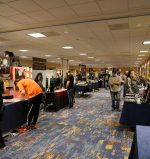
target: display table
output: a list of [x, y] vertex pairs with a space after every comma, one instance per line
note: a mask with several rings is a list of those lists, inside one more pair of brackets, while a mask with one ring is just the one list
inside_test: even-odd
[[91, 85], [93, 90], [98, 90], [99, 89], [99, 85], [98, 81], [94, 81], [96, 82], [92, 82]]
[[8, 132], [24, 124], [25, 122], [26, 124], [26, 120], [28, 111], [28, 100], [22, 100], [18, 101], [14, 99], [14, 100], [12, 99], [10, 103], [4, 103], [5, 107], [3, 115], [3, 118], [1, 122], [0, 120], [0, 126], [3, 133]]
[[57, 90], [53, 93], [55, 94], [55, 98], [54, 102], [57, 109], [61, 109], [67, 106], [68, 105], [67, 102], [68, 104], [67, 99], [68, 99], [67, 96], [67, 89], [59, 89], [61, 90]]
[[51, 108], [55, 110], [56, 111], [65, 107], [68, 105], [67, 90], [68, 89], [62, 89], [58, 90], [55, 90], [54, 94], [53, 92], [46, 92], [46, 103], [47, 105], [51, 103], [53, 103], [51, 106]]
[[137, 125], [141, 125], [150, 126], [150, 105], [148, 104], [141, 104], [131, 103], [127, 103], [125, 102], [123, 106], [123, 107], [120, 119], [120, 124], [132, 127], [135, 127]]
[[129, 159], [150, 159], [150, 127], [146, 126], [136, 126], [136, 133], [135, 133], [131, 149], [129, 157]]

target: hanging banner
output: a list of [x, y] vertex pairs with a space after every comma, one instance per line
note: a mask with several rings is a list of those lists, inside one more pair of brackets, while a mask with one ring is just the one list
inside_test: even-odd
[[69, 64], [68, 59], [61, 59], [61, 75], [64, 83], [64, 78], [66, 78], [66, 74], [69, 69]]
[[33, 57], [32, 60], [32, 66], [33, 70], [46, 70], [46, 59], [37, 58]]

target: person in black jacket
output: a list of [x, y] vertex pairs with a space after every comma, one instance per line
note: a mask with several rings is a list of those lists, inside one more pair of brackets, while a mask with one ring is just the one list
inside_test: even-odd
[[[0, 121], [2, 119], [3, 109], [3, 101], [2, 97], [3, 89], [3, 82], [4, 81], [0, 80]], [[3, 140], [1, 129], [0, 130], [0, 148], [4, 148], [5, 147], [4, 138]]]
[[68, 97], [69, 102], [68, 105], [69, 108], [73, 108], [73, 100], [74, 96], [73, 92], [74, 84], [74, 76], [70, 73], [72, 72], [68, 71], [68, 74], [66, 82], [66, 86]]

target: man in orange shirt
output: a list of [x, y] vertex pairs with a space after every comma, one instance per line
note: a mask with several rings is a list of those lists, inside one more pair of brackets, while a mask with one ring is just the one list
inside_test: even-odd
[[29, 104], [30, 108], [27, 116], [27, 127], [25, 128], [30, 129], [35, 128], [35, 125], [37, 121], [39, 114], [39, 110], [42, 98], [42, 90], [41, 88], [34, 80], [30, 79], [21, 79], [23, 80], [16, 81], [14, 84], [16, 85], [20, 92], [20, 96], [23, 97], [26, 95], [29, 97]]

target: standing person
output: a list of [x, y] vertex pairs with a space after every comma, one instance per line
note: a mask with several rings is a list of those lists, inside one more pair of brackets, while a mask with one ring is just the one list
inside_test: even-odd
[[138, 94], [139, 92], [139, 91], [136, 78], [135, 74], [133, 70], [131, 70], [128, 72], [127, 79], [127, 92], [129, 93]]
[[111, 96], [112, 100], [112, 110], [115, 110], [120, 111], [119, 107], [120, 101], [120, 96], [121, 84], [122, 80], [120, 76], [117, 75], [117, 70], [115, 69], [113, 69], [112, 75], [109, 79], [109, 83]]
[[127, 96], [126, 95], [127, 87], [127, 79], [128, 71], [124, 71], [126, 72], [124, 73], [122, 78], [124, 83], [123, 84], [123, 97]]
[[68, 71], [67, 82], [66, 81], [66, 86], [68, 97], [69, 102], [68, 107], [71, 108], [73, 107], [73, 92], [74, 82], [74, 78], [70, 71]]
[[[0, 81], [0, 121], [2, 119], [3, 111], [3, 103], [2, 94], [4, 90], [2, 89], [4, 89], [3, 85], [3, 81], [1, 79]], [[3, 140], [1, 129], [0, 130], [0, 149], [5, 147], [4, 138]]]
[[77, 81], [82, 81], [82, 75], [81, 71], [77, 71], [76, 77], [77, 79]]
[[42, 98], [42, 90], [41, 88], [34, 80], [30, 79], [21, 79], [23, 80], [16, 81], [15, 84], [18, 88], [20, 92], [20, 96], [23, 97], [26, 95], [28, 95], [29, 99], [29, 107], [30, 107], [27, 117], [27, 124], [26, 128], [27, 130], [31, 129], [35, 129], [36, 128], [35, 125], [36, 125], [39, 114], [39, 110]]
[[108, 87], [108, 86], [110, 75], [107, 71], [106, 73], [105, 76], [105, 89], [109, 88]]

